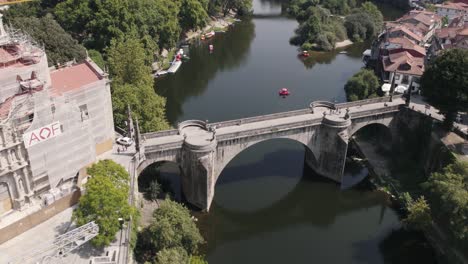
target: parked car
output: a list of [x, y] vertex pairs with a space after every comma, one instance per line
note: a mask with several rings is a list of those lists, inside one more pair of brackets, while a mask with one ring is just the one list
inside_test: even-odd
[[132, 145], [133, 144], [133, 140], [131, 138], [127, 137], [121, 137], [117, 139], [116, 142], [121, 145], [128, 146]]

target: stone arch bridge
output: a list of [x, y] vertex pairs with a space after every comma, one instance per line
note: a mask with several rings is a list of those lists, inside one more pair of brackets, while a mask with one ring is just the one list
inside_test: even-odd
[[388, 97], [384, 97], [353, 102], [337, 104], [321, 101], [311, 103], [309, 108], [305, 109], [241, 119], [209, 124], [203, 121], [195, 120], [190, 120], [179, 123], [178, 129], [142, 134], [140, 138], [140, 162], [138, 166], [138, 174], [142, 172], [146, 167], [156, 162], [169, 161], [174, 162], [180, 165], [182, 176], [182, 188], [185, 196], [190, 203], [203, 210], [208, 211], [214, 196], [216, 182], [224, 167], [239, 153], [250, 146], [269, 139], [278, 138], [288, 138], [302, 143], [306, 148], [305, 163], [320, 175], [340, 183], [342, 180], [349, 138], [361, 128], [370, 124], [381, 124], [389, 128], [393, 139], [397, 136], [397, 117], [401, 110], [406, 108], [405, 100], [401, 97], [393, 97], [393, 101]]

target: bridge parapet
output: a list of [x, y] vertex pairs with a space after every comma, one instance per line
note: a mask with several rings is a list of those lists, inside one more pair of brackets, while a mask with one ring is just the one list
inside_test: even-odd
[[402, 105], [392, 105], [384, 108], [380, 108], [362, 111], [351, 113], [350, 114], [351, 119], [354, 119], [369, 116], [374, 116], [380, 114], [396, 112], [400, 111]]
[[315, 101], [311, 103], [310, 104], [309, 106], [311, 113], [314, 113], [314, 108], [319, 107], [323, 107], [329, 109], [335, 110], [336, 109], [336, 105], [334, 103], [327, 101]]
[[155, 132], [151, 132], [142, 134], [143, 138], [145, 139], [149, 139], [153, 138], [169, 136], [173, 135], [177, 135], [179, 132], [179, 130], [177, 129], [172, 129], [170, 130], [166, 130]]
[[[384, 97], [379, 97], [368, 99], [350, 102], [341, 103], [335, 104], [336, 109], [339, 109], [352, 107], [370, 104], [379, 103], [390, 102], [390, 96], [386, 96]], [[393, 98], [393, 100], [399, 99], [403, 98], [403, 95], [394, 95]]]
[[301, 115], [307, 114], [310, 113], [310, 109], [299, 109], [301, 110], [296, 110], [285, 112], [271, 114], [253, 117], [243, 118], [234, 120], [226, 121], [211, 123], [210, 125], [219, 127], [220, 126], [224, 127], [229, 126], [233, 126], [251, 123], [270, 120]]

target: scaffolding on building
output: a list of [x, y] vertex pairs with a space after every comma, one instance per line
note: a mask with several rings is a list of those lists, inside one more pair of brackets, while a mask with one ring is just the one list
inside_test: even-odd
[[70, 252], [79, 247], [93, 238], [98, 235], [99, 231], [98, 225], [94, 221], [74, 229], [64, 234], [57, 237], [52, 241], [46, 242], [42, 248], [36, 249], [30, 254], [24, 257], [18, 259], [8, 263], [11, 264], [26, 264], [30, 263], [39, 264], [47, 264], [56, 263]]

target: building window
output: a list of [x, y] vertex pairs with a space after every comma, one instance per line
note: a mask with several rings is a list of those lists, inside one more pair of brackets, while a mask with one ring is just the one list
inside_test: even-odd
[[87, 107], [87, 105], [85, 104], [80, 106], [79, 107], [81, 113], [81, 117], [82, 121], [89, 119], [89, 115]]
[[420, 82], [420, 77], [413, 77], [413, 82], [417, 84], [421, 83]]
[[409, 82], [409, 76], [407, 75], [403, 75], [402, 83], [404, 84], [408, 84]]
[[395, 80], [399, 80], [400, 79], [400, 75], [399, 74], [395, 74]]

